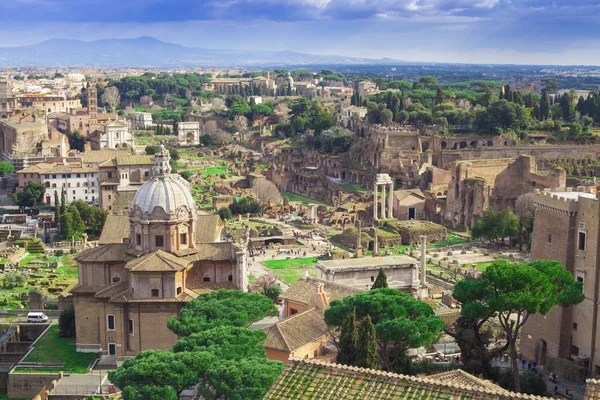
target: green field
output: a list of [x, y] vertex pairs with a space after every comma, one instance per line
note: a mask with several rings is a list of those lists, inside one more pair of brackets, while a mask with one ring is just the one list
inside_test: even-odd
[[288, 198], [287, 199], [291, 202], [299, 202], [306, 203], [329, 206], [330, 204], [325, 203], [318, 200], [299, 195], [292, 193], [282, 193], [282, 197]]
[[306, 258], [301, 258], [285, 260], [271, 260], [263, 261], [263, 264], [272, 271], [274, 275], [287, 284], [292, 284], [302, 277], [306, 271], [312, 276], [316, 276], [315, 267], [317, 259], [316, 257], [308, 257]]
[[204, 176], [214, 175], [218, 175], [225, 174], [227, 170], [228, 169], [224, 166], [220, 166], [218, 167], [209, 167], [204, 170], [203, 175]]
[[[25, 362], [54, 363], [65, 363], [64, 367], [60, 369], [65, 372], [80, 373], [86, 373], [88, 367], [97, 356], [97, 354], [91, 353], [77, 353], [75, 345], [69, 344], [70, 338], [62, 338], [58, 336], [59, 329], [57, 325], [52, 325], [40, 339], [36, 344], [34, 350], [26, 357]], [[19, 368], [17, 372], [47, 372], [48, 370], [38, 368], [34, 369]]]

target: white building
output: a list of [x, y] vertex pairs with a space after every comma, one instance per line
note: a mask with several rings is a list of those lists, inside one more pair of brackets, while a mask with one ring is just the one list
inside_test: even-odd
[[353, 123], [355, 119], [363, 119], [367, 115], [368, 109], [365, 107], [354, 106], [350, 106], [342, 110], [341, 119], [344, 127], [348, 126], [348, 122], [351, 124], [350, 128], [353, 128]]
[[130, 116], [130, 125], [132, 130], [144, 129], [151, 126], [153, 122], [151, 113], [143, 112], [133, 112]]
[[123, 147], [126, 145], [133, 149], [134, 147], [134, 135], [129, 130], [128, 124], [122, 121], [116, 120], [108, 123], [102, 126], [90, 135], [90, 141], [93, 150], [99, 150], [103, 148], [116, 148]]
[[41, 183], [45, 186], [46, 190], [43, 200], [45, 204], [54, 204], [55, 192], [57, 193], [60, 200], [62, 190], [65, 189], [67, 204], [77, 200], [81, 200], [91, 204], [99, 202], [98, 168], [87, 167], [56, 163], [42, 163], [24, 169], [19, 171], [19, 175], [32, 176], [36, 173]]
[[200, 142], [200, 126], [199, 122], [178, 122], [178, 142], [180, 146], [189, 146], [198, 145]]

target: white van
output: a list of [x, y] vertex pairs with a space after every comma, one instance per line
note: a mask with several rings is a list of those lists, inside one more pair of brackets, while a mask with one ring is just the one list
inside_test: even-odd
[[40, 323], [44, 323], [48, 322], [48, 316], [41, 312], [29, 312], [27, 316], [27, 322]]

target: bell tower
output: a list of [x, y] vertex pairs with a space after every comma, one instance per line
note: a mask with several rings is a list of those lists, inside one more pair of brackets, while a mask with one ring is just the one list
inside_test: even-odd
[[93, 125], [97, 125], [98, 121], [97, 116], [98, 105], [97, 90], [96, 85], [92, 84], [87, 88], [88, 102], [88, 107], [89, 121], [90, 127]]

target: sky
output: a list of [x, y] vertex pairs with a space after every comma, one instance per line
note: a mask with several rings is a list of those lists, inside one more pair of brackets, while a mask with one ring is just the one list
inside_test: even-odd
[[0, 47], [27, 45], [54, 38], [90, 40], [150, 36], [165, 41], [193, 47], [257, 50], [285, 50], [319, 54], [434, 62], [588, 65], [600, 65], [600, 0], [0, 0]]

